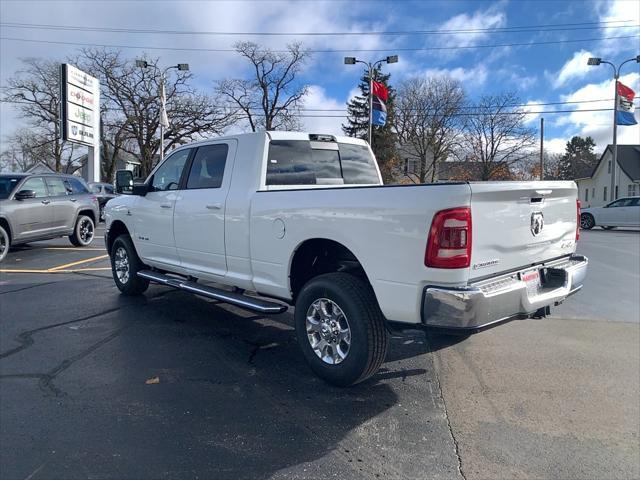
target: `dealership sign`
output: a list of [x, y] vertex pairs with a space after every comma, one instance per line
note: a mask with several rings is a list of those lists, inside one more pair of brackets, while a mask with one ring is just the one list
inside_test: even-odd
[[99, 128], [99, 83], [97, 79], [69, 64], [63, 64], [61, 71], [62, 86], [61, 90], [62, 96], [62, 124], [63, 140], [92, 147], [99, 144], [98, 132]]

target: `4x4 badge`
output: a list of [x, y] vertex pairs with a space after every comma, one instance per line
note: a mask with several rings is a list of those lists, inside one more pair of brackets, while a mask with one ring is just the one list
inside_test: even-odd
[[544, 226], [544, 217], [542, 212], [533, 212], [531, 215], [531, 223], [530, 228], [533, 236], [536, 236], [540, 234]]

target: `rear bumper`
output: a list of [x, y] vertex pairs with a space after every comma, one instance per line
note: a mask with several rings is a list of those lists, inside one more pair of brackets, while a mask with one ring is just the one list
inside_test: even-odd
[[425, 287], [422, 305], [422, 321], [425, 326], [450, 329], [477, 330], [512, 319], [530, 317], [542, 309], [559, 304], [570, 295], [582, 288], [588, 265], [588, 258], [578, 255], [538, 266], [542, 280], [540, 287], [532, 291], [527, 289], [527, 285], [521, 278], [521, 274], [529, 269], [511, 273], [472, 284], [464, 288]]

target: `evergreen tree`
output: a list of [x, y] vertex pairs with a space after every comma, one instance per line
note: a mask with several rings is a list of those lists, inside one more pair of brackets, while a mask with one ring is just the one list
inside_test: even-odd
[[[385, 126], [372, 126], [372, 147], [385, 183], [394, 181], [394, 171], [397, 163], [396, 138], [394, 123], [394, 113], [395, 89], [389, 86], [390, 74], [384, 74], [378, 70], [374, 70], [374, 80], [385, 85], [388, 89], [389, 95], [386, 105], [387, 109], [387, 116]], [[366, 69], [358, 86], [360, 94], [348, 102], [348, 113], [347, 124], [342, 124], [342, 129], [345, 135], [368, 140], [369, 110], [369, 77]]]
[[597, 157], [594, 151], [595, 143], [592, 137], [588, 136], [584, 138], [575, 135], [566, 145], [565, 153], [563, 154], [558, 163], [558, 175], [560, 179], [571, 180], [578, 178], [582, 178], [590, 175], [597, 162]]

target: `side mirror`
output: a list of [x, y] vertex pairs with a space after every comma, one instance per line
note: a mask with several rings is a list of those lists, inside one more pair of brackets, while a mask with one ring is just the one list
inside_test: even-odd
[[36, 198], [36, 192], [33, 190], [25, 189], [27, 190], [21, 190], [15, 194], [15, 199], [18, 200], [23, 200], [32, 198]]
[[149, 192], [149, 185], [147, 184], [142, 180], [140, 181], [135, 181], [133, 182], [132, 193], [133, 195], [144, 196]]
[[123, 194], [133, 194], [133, 173], [128, 170], [117, 170], [116, 173], [116, 178], [115, 187], [116, 193]]

